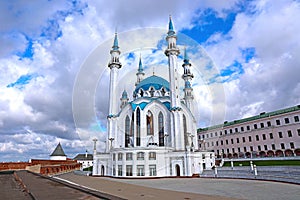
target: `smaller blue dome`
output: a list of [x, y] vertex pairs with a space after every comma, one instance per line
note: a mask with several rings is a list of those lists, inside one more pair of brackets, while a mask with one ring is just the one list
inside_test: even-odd
[[149, 90], [150, 87], [152, 87], [156, 90], [159, 90], [163, 88], [167, 91], [170, 91], [169, 86], [169, 82], [166, 80], [160, 77], [153, 75], [141, 81], [136, 87], [135, 92], [139, 92], [138, 91], [140, 88], [144, 90], [144, 91]]
[[128, 95], [125, 89], [122, 94], [122, 99], [128, 99]]

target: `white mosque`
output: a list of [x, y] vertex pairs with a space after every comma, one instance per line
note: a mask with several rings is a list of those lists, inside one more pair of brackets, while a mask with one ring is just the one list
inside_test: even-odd
[[[120, 53], [117, 34], [115, 35], [113, 47], [110, 51], [111, 57], [108, 66], [110, 70], [109, 107], [106, 148], [104, 152], [97, 152], [96, 147], [96, 139], [94, 139], [93, 171], [93, 175], [98, 175], [118, 177], [156, 177], [179, 176], [193, 176], [201, 174], [204, 169], [211, 169], [215, 162], [214, 153], [202, 151], [198, 150], [196, 120], [194, 116], [193, 103], [194, 103], [193, 90], [190, 83], [194, 77], [191, 71], [191, 66], [186, 51], [184, 53], [184, 60], [182, 65], [184, 73], [180, 76], [177, 58], [180, 52], [176, 45], [177, 37], [173, 27], [172, 19], [170, 17], [169, 28], [166, 38], [168, 45], [165, 51], [168, 61], [168, 68], [169, 74], [165, 78], [154, 75], [146, 77], [143, 68], [141, 59], [140, 58], [138, 69], [136, 74], [137, 78], [132, 100], [130, 100], [126, 91], [124, 90], [119, 101], [118, 80], [118, 74], [121, 69], [122, 65], [119, 60]], [[183, 89], [184, 97], [180, 97], [180, 88], [179, 81], [180, 77], [184, 80], [185, 84]]]

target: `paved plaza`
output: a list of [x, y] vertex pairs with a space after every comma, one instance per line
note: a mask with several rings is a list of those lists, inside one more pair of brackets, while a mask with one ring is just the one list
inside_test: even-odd
[[198, 178], [171, 178], [149, 179], [121, 179], [102, 177], [79, 176], [72, 173], [68, 173], [60, 176], [59, 177], [100, 191], [106, 193], [129, 199], [253, 199], [276, 200], [274, 199], [296, 200], [300, 199], [300, 185], [277, 182], [273, 182], [256, 180], [228, 179]]

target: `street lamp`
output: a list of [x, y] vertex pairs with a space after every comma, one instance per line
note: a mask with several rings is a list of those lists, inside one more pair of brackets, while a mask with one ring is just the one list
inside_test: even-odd
[[190, 133], [187, 133], [188, 135], [191, 139], [191, 143], [190, 150], [193, 151], [194, 151], [194, 147], [193, 140], [194, 135]]
[[96, 144], [98, 140], [95, 138], [93, 139], [94, 145], [94, 154], [96, 154]]

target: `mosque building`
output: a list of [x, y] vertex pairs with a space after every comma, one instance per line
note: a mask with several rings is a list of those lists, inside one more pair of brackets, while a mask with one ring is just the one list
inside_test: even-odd
[[[96, 143], [97, 139], [94, 139], [94, 160], [93, 175], [98, 175], [120, 177], [155, 177], [178, 176], [193, 176], [201, 174], [204, 169], [211, 169], [215, 162], [215, 156], [213, 152], [209, 151], [201, 151], [197, 144], [197, 133], [196, 120], [194, 114], [194, 105], [193, 89], [191, 83], [194, 76], [192, 73], [191, 66], [186, 50], [184, 52], [184, 58], [182, 66], [184, 70], [181, 76], [177, 59], [180, 52], [176, 44], [177, 38], [171, 17], [169, 23], [169, 28], [166, 36], [167, 46], [165, 53], [168, 60], [168, 77], [162, 77], [154, 75], [146, 77], [143, 67], [141, 58], [140, 58], [136, 76], [135, 88], [133, 92], [132, 100], [131, 101], [125, 89], [119, 97], [118, 74], [122, 67], [119, 58], [121, 53], [119, 47], [117, 33], [115, 36], [113, 45], [110, 51], [111, 59], [108, 64], [110, 71], [109, 96], [109, 114], [107, 118], [107, 135], [106, 148], [104, 152], [97, 152], [96, 147]], [[183, 92], [184, 96], [180, 96], [180, 77], [185, 81]]]

